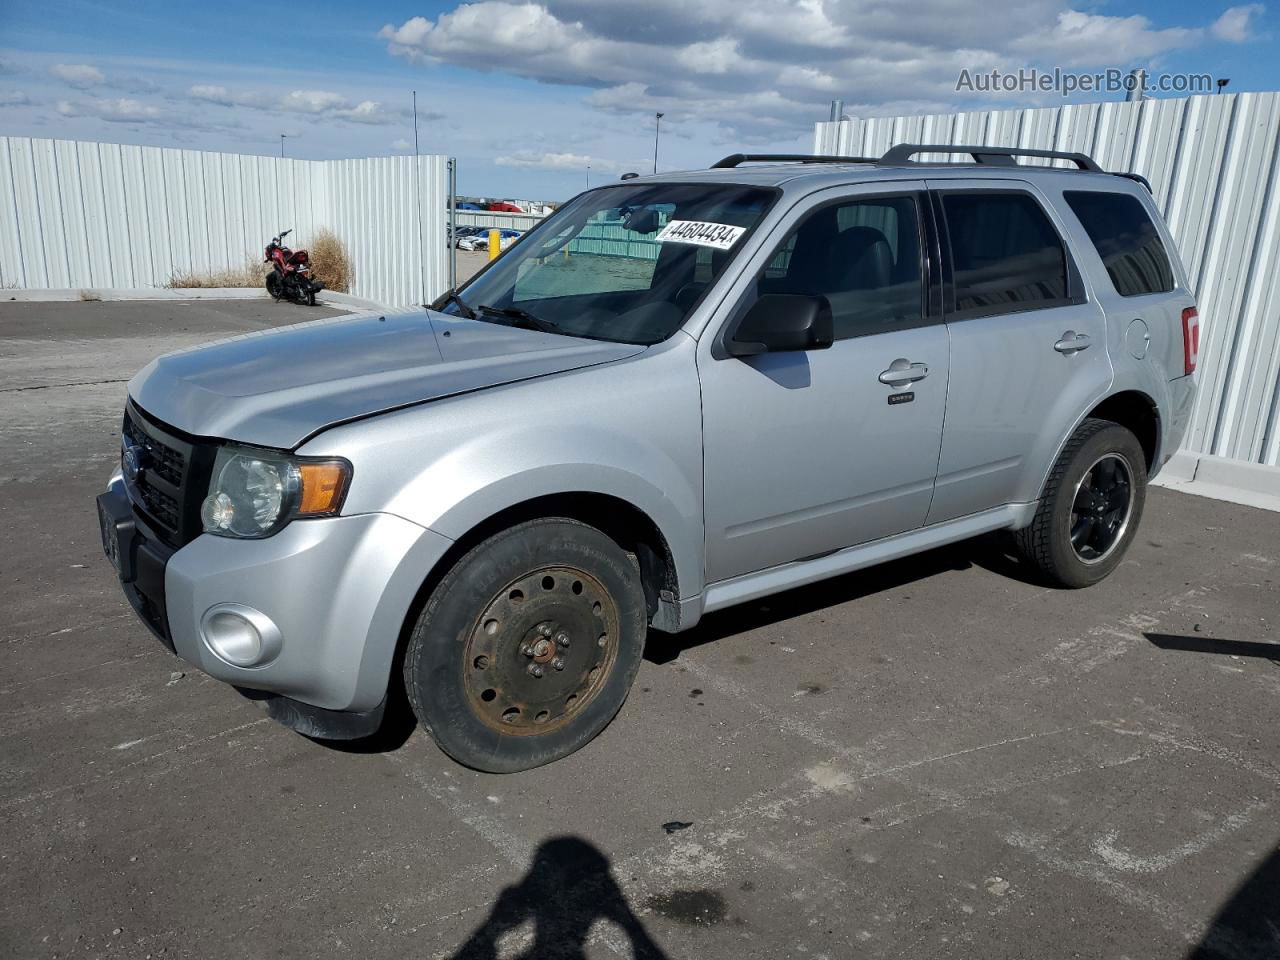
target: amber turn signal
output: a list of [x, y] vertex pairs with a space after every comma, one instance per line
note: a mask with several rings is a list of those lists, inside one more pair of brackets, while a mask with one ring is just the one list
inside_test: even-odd
[[350, 465], [343, 461], [305, 462], [298, 463], [301, 480], [300, 502], [297, 515], [301, 517], [312, 516], [328, 516], [337, 514], [342, 504], [350, 478]]

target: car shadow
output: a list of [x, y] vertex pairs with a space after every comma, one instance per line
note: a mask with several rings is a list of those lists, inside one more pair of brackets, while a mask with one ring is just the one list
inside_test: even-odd
[[627, 938], [635, 960], [669, 960], [668, 955], [657, 945], [628, 904], [614, 876], [608, 857], [587, 840], [576, 836], [557, 836], [541, 842], [524, 877], [517, 883], [502, 890], [484, 921], [452, 955], [449, 960], [497, 960], [501, 938], [532, 922], [529, 945], [513, 956], [508, 945], [500, 955], [518, 960], [585, 960], [585, 946], [593, 926], [602, 919], [616, 926]]
[[1000, 532], [938, 548], [790, 590], [709, 614], [692, 630], [677, 635], [650, 631], [645, 650], [645, 658], [655, 664], [669, 663], [685, 651], [735, 635], [771, 625], [829, 607], [924, 580], [948, 571], [961, 571], [976, 566], [1002, 576], [1038, 586], [1047, 585], [1030, 566], [1017, 559], [1007, 534]]
[[1239, 957], [1280, 957], [1280, 850], [1274, 849], [1233, 894], [1210, 923], [1200, 942], [1186, 954], [1186, 960], [1228, 960]]
[[1152, 644], [1161, 649], [1244, 657], [1254, 657], [1280, 662], [1280, 644], [1263, 642], [1226, 640], [1194, 635], [1179, 635], [1156, 633], [1143, 634]]

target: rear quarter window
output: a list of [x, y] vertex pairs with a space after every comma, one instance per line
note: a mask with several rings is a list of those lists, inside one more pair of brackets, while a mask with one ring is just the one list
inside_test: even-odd
[[1064, 198], [1083, 226], [1104, 264], [1117, 293], [1123, 296], [1137, 296], [1171, 291], [1175, 287], [1170, 261], [1158, 231], [1143, 205], [1138, 199], [1128, 194], [1099, 191], [1065, 191]]

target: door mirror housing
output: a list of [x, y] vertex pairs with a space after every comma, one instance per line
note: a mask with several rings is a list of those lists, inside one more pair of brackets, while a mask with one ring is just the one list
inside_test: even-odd
[[827, 297], [790, 294], [767, 294], [759, 297], [743, 318], [733, 336], [725, 345], [728, 353], [737, 358], [771, 352], [803, 351], [828, 348], [832, 345], [834, 329], [831, 309]]

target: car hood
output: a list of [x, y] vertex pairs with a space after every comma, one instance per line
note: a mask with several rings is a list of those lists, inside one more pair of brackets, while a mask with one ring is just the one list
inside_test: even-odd
[[410, 312], [329, 319], [262, 331], [159, 357], [129, 381], [129, 394], [136, 404], [154, 417], [186, 433], [290, 450], [325, 427], [408, 405], [630, 357], [644, 351], [644, 346], [588, 340], [464, 319], [419, 309]]

